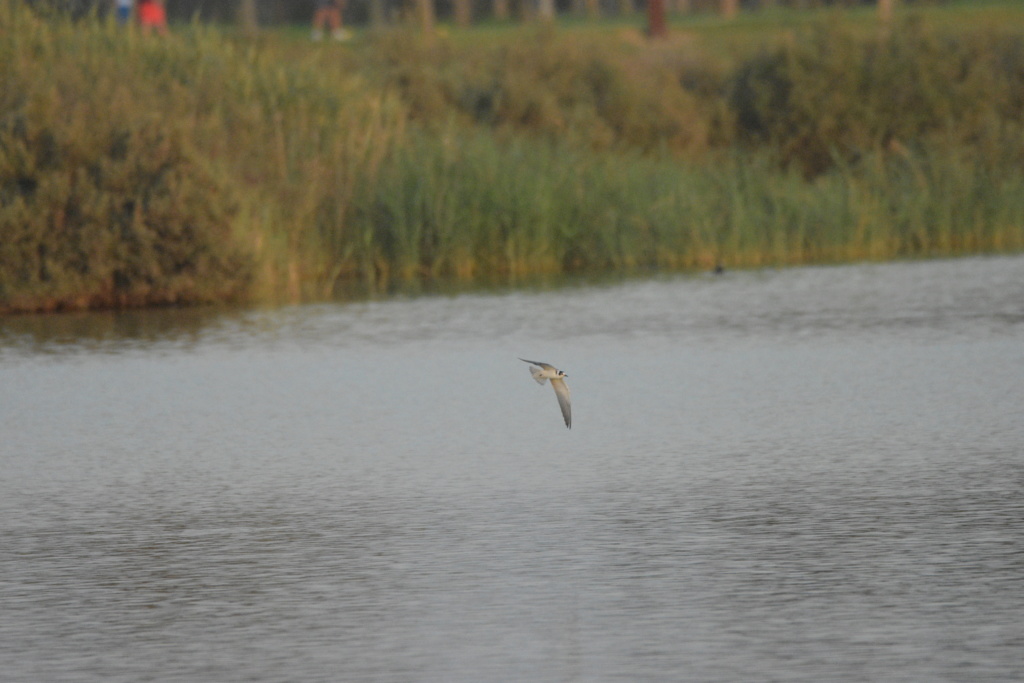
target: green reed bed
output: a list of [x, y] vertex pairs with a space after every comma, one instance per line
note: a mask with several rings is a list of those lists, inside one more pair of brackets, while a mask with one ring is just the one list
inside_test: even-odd
[[178, 26], [168, 38], [144, 37], [106, 22], [35, 13], [16, 0], [0, 0], [0, 311], [13, 311], [326, 296], [354, 281], [378, 288], [390, 282], [438, 279], [509, 281], [540, 273], [751, 266], [1024, 249], [1024, 37], [1014, 32], [945, 33], [915, 21], [885, 36], [816, 25], [727, 66], [685, 41], [648, 45], [618, 38], [524, 29], [520, 41], [425, 41], [399, 28], [350, 46], [315, 45], [268, 32], [253, 40], [200, 26]]
[[921, 154], [892, 158], [881, 155], [835, 168], [809, 181], [798, 170], [780, 171], [777, 162], [767, 155], [730, 155], [705, 165], [623, 154], [583, 152], [520, 139], [506, 144], [480, 133], [459, 138], [416, 134], [383, 167], [375, 184], [356, 192], [351, 231], [375, 249], [353, 267], [367, 274], [372, 268], [386, 277], [473, 277], [482, 273], [516, 276], [530, 273], [584, 270], [711, 267], [717, 263], [738, 266], [899, 257], [1024, 248], [1024, 174], [1020, 170], [995, 178], [954, 157]]

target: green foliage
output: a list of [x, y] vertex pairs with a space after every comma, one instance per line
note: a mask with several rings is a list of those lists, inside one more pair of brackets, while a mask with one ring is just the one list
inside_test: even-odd
[[1017, 143], [1024, 118], [1024, 35], [991, 33], [941, 34], [917, 20], [909, 20], [878, 38], [862, 39], [836, 25], [819, 25], [806, 37], [786, 42], [741, 64], [731, 84], [730, 105], [735, 112], [739, 135], [750, 144], [777, 149], [783, 162], [795, 164], [809, 174], [817, 174], [832, 166], [837, 156], [849, 160], [872, 151], [914, 144], [933, 146], [970, 145], [1007, 127], [1014, 129]]
[[368, 247], [360, 272], [405, 279], [421, 277], [516, 277], [530, 273], [612, 269], [705, 268], [721, 263], [740, 266], [954, 253], [1024, 247], [1024, 171], [1019, 169], [999, 175], [978, 172], [972, 160], [957, 153], [870, 155], [853, 164], [839, 164], [809, 183], [799, 171], [778, 171], [778, 161], [769, 154], [720, 156], [711, 164], [681, 163], [673, 158], [591, 152], [519, 138], [504, 144], [483, 133], [459, 137], [448, 135], [414, 135], [384, 164], [374, 185], [361, 184], [354, 198], [350, 224]]
[[[596, 149], [672, 150], [699, 153], [707, 148], [716, 102], [701, 99], [681, 85], [690, 65], [685, 62], [665, 64], [641, 50], [607, 50], [608, 39], [578, 39], [543, 29], [534, 30], [516, 41], [479, 46], [443, 41], [426, 42], [422, 37], [402, 30], [377, 36], [369, 50], [367, 66], [377, 80], [399, 92], [417, 122], [443, 125], [453, 118], [508, 133], [517, 132]], [[708, 75], [693, 64], [693, 82]]]
[[8, 310], [125, 306], [211, 301], [236, 295], [246, 286], [249, 265], [244, 254], [232, 245], [229, 232], [234, 206], [230, 196], [162, 131], [125, 122], [124, 126], [90, 131], [86, 138], [73, 135], [86, 129], [74, 113], [29, 107], [31, 115], [8, 120], [0, 130], [0, 198], [0, 299]]
[[0, 241], [0, 310], [42, 310], [104, 306], [129, 306], [211, 301], [287, 290], [291, 296], [302, 296], [304, 283], [326, 278], [336, 265], [317, 258], [344, 213], [352, 175], [368, 176], [405, 124], [400, 108], [379, 93], [365, 93], [356, 78], [342, 74], [342, 65], [291, 64], [259, 44], [237, 44], [220, 33], [197, 26], [166, 38], [147, 36], [96, 19], [73, 21], [58, 14], [37, 14], [21, 3], [9, 0], [0, 4]]
[[588, 36], [529, 29], [513, 39], [473, 43], [392, 30], [352, 45], [313, 44], [284, 34], [247, 39], [200, 26], [176, 27], [170, 37], [146, 37], [99, 20], [38, 15], [16, 0], [0, 0], [0, 308], [4, 311], [200, 302], [242, 297], [298, 299], [326, 295], [350, 281], [373, 285], [433, 278], [509, 280], [536, 273], [755, 265], [1023, 249], [1024, 240], [1024, 31], [949, 32], [911, 21], [880, 36], [821, 24], [726, 63], [686, 41], [653, 44], [609, 35]]
[[[44, 23], [33, 15], [16, 11], [0, 58], [3, 88], [0, 124], [0, 311], [148, 305], [220, 300], [238, 294], [247, 287], [251, 262], [231, 237], [231, 226], [237, 207], [231, 190], [211, 175], [176, 123], [160, 121], [160, 104], [149, 90], [130, 90], [128, 83], [137, 82], [145, 88], [146, 80], [127, 76], [114, 60], [98, 60], [98, 52], [86, 48], [67, 22]], [[96, 35], [115, 55], [123, 49], [109, 32]]]

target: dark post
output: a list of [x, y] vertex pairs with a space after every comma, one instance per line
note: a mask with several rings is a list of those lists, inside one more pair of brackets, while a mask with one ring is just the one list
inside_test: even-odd
[[237, 7], [238, 21], [244, 33], [250, 36], [256, 35], [258, 28], [257, 12], [255, 0], [241, 0]]
[[668, 33], [665, 14], [665, 0], [648, 0], [648, 36], [651, 38], [663, 38], [667, 37]]
[[436, 21], [435, 9], [433, 0], [416, 0], [416, 7], [421, 29], [425, 35], [433, 37], [434, 32], [434, 28]]
[[882, 23], [887, 24], [891, 22], [893, 14], [894, 4], [894, 0], [878, 0], [878, 17]]

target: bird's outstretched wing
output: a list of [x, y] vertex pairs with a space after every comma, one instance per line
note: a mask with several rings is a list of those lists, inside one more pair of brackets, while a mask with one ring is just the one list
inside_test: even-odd
[[560, 379], [552, 379], [551, 384], [554, 390], [560, 406], [567, 428], [571, 428], [571, 410], [570, 391], [564, 380]]
[[531, 375], [535, 381], [542, 385], [546, 382], [546, 378], [542, 376], [543, 369], [552, 371], [556, 370], [548, 364], [524, 359], [520, 358], [520, 359], [534, 366], [530, 368]]

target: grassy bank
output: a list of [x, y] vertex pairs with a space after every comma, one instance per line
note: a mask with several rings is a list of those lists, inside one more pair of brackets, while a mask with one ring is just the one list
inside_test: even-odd
[[799, 30], [764, 28], [762, 47], [724, 58], [719, 48], [688, 36], [652, 46], [620, 31], [507, 29], [487, 41], [460, 34], [428, 41], [401, 29], [362, 37], [355, 45], [311, 45], [286, 32], [245, 39], [201, 26], [179, 26], [168, 39], [147, 38], [105, 22], [40, 15], [11, 0], [0, 2], [0, 310], [13, 311], [326, 296], [348, 281], [381, 288], [391, 281], [432, 278], [506, 280], [543, 272], [703, 268], [718, 263], [740, 266], [1018, 250], [1024, 247], [1024, 30], [950, 30], [915, 18], [884, 34], [865, 30], [864, 19], [813, 21]]

